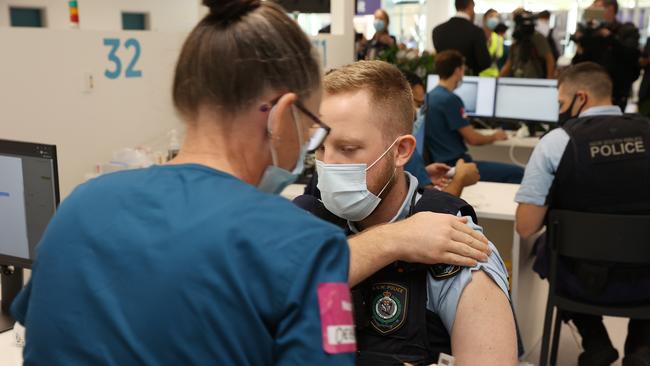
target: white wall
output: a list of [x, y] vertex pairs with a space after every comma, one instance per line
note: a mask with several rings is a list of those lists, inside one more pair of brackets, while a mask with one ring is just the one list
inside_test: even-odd
[[[191, 28], [206, 11], [200, 4], [200, 0], [79, 0], [81, 26], [79, 30], [71, 30], [68, 23], [67, 0], [0, 0], [0, 138], [54, 144], [58, 146], [61, 187], [61, 192], [64, 197], [92, 171], [95, 164], [110, 161], [113, 151], [126, 147], [134, 147], [154, 140], [164, 145], [165, 133], [173, 128], [183, 129], [172, 105], [171, 88], [174, 66], [184, 39]], [[333, 15], [332, 34], [315, 37], [314, 42], [327, 51], [323, 61], [325, 69], [350, 63], [354, 61], [353, 2], [346, 0], [333, 0]], [[128, 78], [108, 79], [103, 72], [115, 68], [108, 58], [110, 48], [103, 44], [104, 38], [119, 38], [122, 43], [118, 53], [125, 69], [132, 59], [134, 50], [124, 49], [124, 41], [134, 37], [140, 42], [142, 53], [136, 68], [143, 71], [142, 78]], [[9, 4], [24, 6], [47, 6], [47, 29], [11, 28], [7, 20]], [[153, 32], [121, 32], [121, 10], [150, 11]], [[84, 85], [91, 74], [94, 81], [94, 89], [90, 92], [84, 91]]]
[[[121, 16], [122, 11], [133, 12], [142, 12], [149, 13], [151, 31], [189, 31], [197, 22], [203, 10], [199, 0], [78, 0], [80, 21], [80, 29], [87, 30], [117, 31], [122, 29]], [[9, 6], [38, 7], [46, 9], [45, 14], [46, 26], [51, 29], [70, 29], [68, 0], [0, 0], [0, 27], [6, 27], [10, 25], [9, 16]]]
[[[66, 195], [92, 171], [94, 164], [109, 161], [112, 151], [124, 147], [133, 147], [161, 136], [171, 128], [180, 128], [179, 120], [173, 109], [171, 99], [171, 84], [173, 67], [186, 33], [64, 31], [6, 28], [0, 30], [0, 43], [2, 50], [0, 61], [0, 138], [54, 144], [58, 146], [61, 188], [62, 196]], [[132, 36], [141, 43], [142, 54], [136, 68], [143, 71], [142, 78], [120, 78], [113, 80], [104, 77], [104, 71], [114, 69], [107, 56], [110, 48], [103, 45], [103, 38], [119, 38], [123, 42]], [[94, 90], [89, 93], [83, 92], [85, 74], [93, 74]], [[118, 53], [125, 67], [131, 59], [133, 51], [121, 47]]]
[[426, 39], [425, 44], [425, 49], [432, 49], [434, 48], [431, 36], [434, 28], [438, 25], [447, 21], [452, 15], [456, 13], [454, 2], [453, 0], [428, 0], [426, 7], [426, 20], [425, 35]]

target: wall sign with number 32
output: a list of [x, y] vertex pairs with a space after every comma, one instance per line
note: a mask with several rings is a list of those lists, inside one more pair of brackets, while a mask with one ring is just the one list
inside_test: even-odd
[[[107, 38], [103, 40], [103, 44], [111, 48], [108, 54], [108, 61], [113, 64], [113, 68], [106, 69], [104, 75], [110, 79], [118, 79], [122, 73], [122, 69], [123, 65], [121, 59], [116, 55], [121, 43], [120, 39], [114, 38]], [[142, 70], [136, 70], [136, 66], [141, 54], [141, 47], [139, 41], [133, 38], [130, 38], [123, 44], [126, 49], [134, 48], [134, 52], [133, 57], [128, 64], [124, 74], [125, 78], [135, 78], [142, 77]]]

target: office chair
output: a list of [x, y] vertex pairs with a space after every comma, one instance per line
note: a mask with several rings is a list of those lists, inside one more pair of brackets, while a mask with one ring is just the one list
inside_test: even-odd
[[[552, 341], [550, 365], [556, 365], [561, 325], [561, 312], [566, 311], [589, 314], [642, 319], [650, 319], [650, 303], [632, 306], [618, 305], [596, 305], [578, 300], [556, 291], [558, 260], [560, 256], [577, 260], [599, 261], [626, 264], [650, 264], [650, 215], [620, 215], [587, 213], [562, 210], [553, 210], [549, 212], [548, 235], [551, 263], [549, 278], [549, 288], [539, 366], [548, 365], [548, 344]], [[549, 339], [554, 308], [557, 308], [552, 337]]]

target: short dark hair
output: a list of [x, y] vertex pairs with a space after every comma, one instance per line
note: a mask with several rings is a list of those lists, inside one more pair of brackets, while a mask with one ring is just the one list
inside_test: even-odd
[[589, 91], [593, 96], [599, 98], [606, 98], [611, 97], [613, 86], [610, 76], [604, 68], [598, 64], [591, 62], [584, 62], [572, 66], [566, 69], [560, 76], [558, 82], [558, 87], [564, 86], [569, 92], [574, 93], [581, 89]]
[[457, 11], [459, 11], [466, 10], [473, 2], [473, 0], [455, 0], [455, 7]]
[[436, 71], [438, 74], [441, 80], [445, 80], [451, 77], [458, 67], [462, 67], [465, 63], [465, 59], [463, 55], [459, 52], [455, 50], [447, 50], [437, 54], [435, 60]]
[[484, 13], [483, 18], [484, 20], [492, 14], [497, 13], [498, 13], [496, 9], [491, 8], [489, 9]]
[[546, 20], [550, 19], [551, 15], [551, 13], [547, 10], [545, 10], [541, 12], [537, 15], [538, 19], [546, 19]]
[[424, 83], [422, 79], [416, 74], [410, 71], [407, 71], [403, 70], [402, 72], [404, 75], [410, 86], [413, 87], [417, 85], [424, 87]]

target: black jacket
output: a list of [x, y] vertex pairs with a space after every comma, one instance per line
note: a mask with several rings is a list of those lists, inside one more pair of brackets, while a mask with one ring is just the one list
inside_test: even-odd
[[437, 52], [453, 49], [459, 51], [466, 59], [466, 63], [469, 68], [472, 75], [476, 75], [491, 66], [491, 58], [488, 51], [486, 38], [483, 30], [466, 19], [458, 17], [453, 17], [448, 21], [434, 28], [432, 36], [434, 46]]
[[639, 57], [642, 56], [638, 46], [639, 40], [639, 31], [632, 23], [616, 23], [605, 26], [611, 31], [612, 35], [608, 37], [602, 37], [597, 35], [597, 29], [593, 31], [588, 31], [580, 39], [580, 44], [583, 50], [582, 54], [576, 54], [572, 61], [573, 64], [590, 61], [597, 63], [604, 67], [609, 73], [613, 82], [613, 96], [615, 100], [621, 97], [629, 97], [632, 85], [640, 75]]

